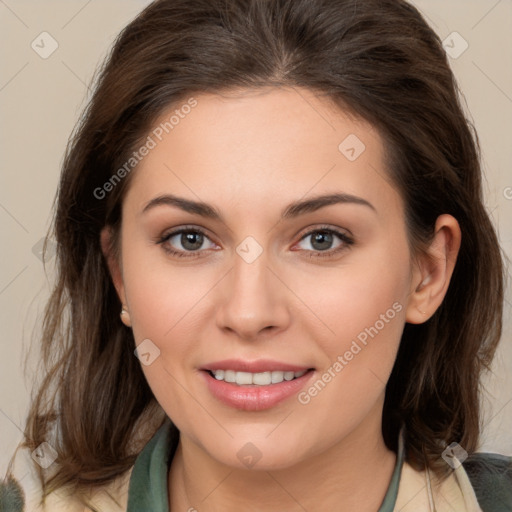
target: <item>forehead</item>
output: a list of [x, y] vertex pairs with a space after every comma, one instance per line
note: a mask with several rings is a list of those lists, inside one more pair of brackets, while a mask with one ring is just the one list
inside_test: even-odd
[[247, 204], [263, 201], [266, 207], [275, 202], [294, 200], [309, 193], [318, 194], [334, 190], [371, 198], [384, 204], [400, 202], [397, 192], [391, 183], [384, 167], [384, 149], [382, 140], [377, 130], [364, 120], [356, 118], [310, 90], [298, 88], [268, 88], [216, 94], [200, 94], [187, 99], [164, 112], [148, 134], [154, 146], [136, 167], [128, 195], [140, 205], [158, 194], [175, 191], [215, 202], [215, 197], [221, 197], [225, 202]]

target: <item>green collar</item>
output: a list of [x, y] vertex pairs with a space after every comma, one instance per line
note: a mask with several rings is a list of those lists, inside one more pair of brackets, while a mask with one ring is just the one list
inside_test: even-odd
[[[179, 433], [168, 417], [164, 423], [146, 445], [137, 458], [130, 479], [127, 512], [139, 512], [143, 511], [160, 512], [169, 512], [168, 487], [168, 469], [179, 440]], [[399, 437], [397, 460], [387, 493], [378, 512], [393, 512], [397, 496], [400, 477], [404, 459], [404, 448], [403, 435]]]

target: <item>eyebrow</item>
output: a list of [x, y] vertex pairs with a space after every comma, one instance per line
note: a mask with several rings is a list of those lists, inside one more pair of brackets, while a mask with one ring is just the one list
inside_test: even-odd
[[[304, 214], [313, 212], [319, 209], [330, 205], [339, 204], [353, 204], [365, 206], [376, 212], [375, 207], [365, 199], [350, 194], [340, 193], [333, 193], [331, 194], [317, 196], [310, 199], [297, 201], [290, 204], [284, 209], [281, 215], [282, 220], [292, 219]], [[144, 213], [158, 206], [171, 206], [176, 207], [186, 212], [199, 215], [208, 218], [224, 222], [222, 214], [213, 206], [207, 203], [188, 199], [169, 194], [165, 194], [154, 198], [145, 205], [142, 211]]]

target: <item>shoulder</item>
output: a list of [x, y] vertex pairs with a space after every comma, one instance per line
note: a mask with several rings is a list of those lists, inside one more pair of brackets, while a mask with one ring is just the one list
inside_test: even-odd
[[483, 512], [512, 511], [512, 457], [497, 454], [487, 453], [474, 453], [463, 462], [463, 466], [467, 474]]
[[[0, 511], [19, 512], [83, 512], [92, 508], [84, 508], [84, 502], [76, 497], [70, 491], [63, 488], [53, 492], [47, 496], [43, 497], [42, 478], [51, 474], [50, 468], [46, 469], [39, 466], [30, 450], [23, 445], [19, 445], [11, 458], [6, 474], [0, 481]], [[128, 487], [131, 471], [105, 486], [100, 487], [87, 497], [88, 505], [102, 512], [125, 512], [128, 494]]]

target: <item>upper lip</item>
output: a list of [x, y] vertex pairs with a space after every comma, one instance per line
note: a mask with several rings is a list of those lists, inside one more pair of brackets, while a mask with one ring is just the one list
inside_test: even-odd
[[209, 371], [222, 370], [230, 370], [254, 373], [260, 373], [270, 371], [289, 371], [298, 372], [310, 369], [310, 366], [296, 365], [268, 359], [263, 359], [252, 361], [237, 359], [225, 359], [227, 360], [217, 361], [205, 365], [200, 369]]

